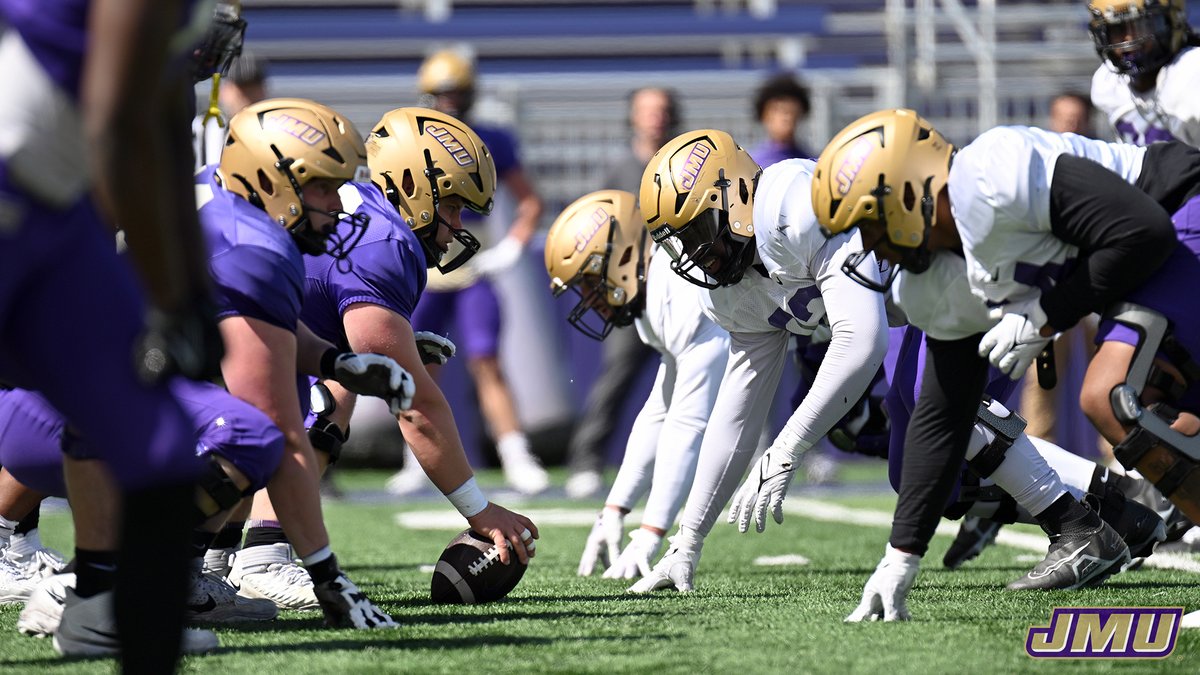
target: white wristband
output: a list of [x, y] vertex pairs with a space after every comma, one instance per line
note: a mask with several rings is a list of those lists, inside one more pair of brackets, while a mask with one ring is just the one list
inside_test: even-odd
[[451, 502], [464, 518], [470, 518], [480, 513], [490, 504], [478, 486], [474, 477], [471, 477], [460, 486], [452, 492], [446, 495], [447, 499]]

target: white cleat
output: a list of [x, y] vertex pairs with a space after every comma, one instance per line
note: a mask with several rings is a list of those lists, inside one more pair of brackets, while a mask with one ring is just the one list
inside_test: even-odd
[[77, 576], [73, 573], [64, 573], [44, 578], [39, 582], [21, 612], [16, 626], [22, 634], [41, 638], [53, 635], [61, 621], [67, 588], [74, 588]]
[[42, 545], [36, 529], [25, 535], [13, 534], [6, 556], [22, 570], [27, 578], [38, 580], [60, 573], [65, 567], [67, 563], [62, 554], [55, 550]]
[[212, 573], [197, 571], [193, 576], [191, 589], [187, 603], [187, 619], [194, 622], [215, 623], [222, 624], [273, 620], [277, 615], [277, 609], [274, 601], [258, 598], [244, 597], [225, 579]]
[[203, 568], [204, 572], [214, 574], [219, 577], [226, 578], [230, 575], [233, 563], [233, 557], [239, 549], [235, 547], [229, 548], [211, 548], [206, 551], [203, 562]]
[[[113, 591], [107, 591], [85, 599], [76, 596], [73, 588], [67, 588], [65, 594], [62, 618], [53, 638], [54, 648], [62, 656], [95, 656], [114, 655], [120, 652], [113, 603]], [[181, 651], [186, 654], [197, 654], [209, 652], [219, 647], [216, 634], [208, 630], [185, 629], [182, 638]]]
[[388, 493], [394, 496], [406, 496], [416, 494], [432, 488], [433, 484], [423, 470], [414, 462], [394, 474], [386, 481], [385, 488]]
[[15, 562], [12, 552], [6, 549], [0, 552], [0, 605], [21, 603], [27, 600], [32, 593], [39, 579], [30, 578], [25, 568]]
[[585, 499], [597, 496], [604, 488], [603, 477], [599, 472], [591, 470], [585, 470], [571, 474], [565, 484], [565, 491], [568, 498], [575, 499]]
[[264, 566], [253, 566], [241, 567], [236, 557], [229, 580], [240, 587], [239, 594], [248, 598], [259, 598], [269, 600], [280, 609], [291, 610], [314, 610], [320, 607], [314, 591], [312, 579], [304, 568], [292, 562], [284, 563], [274, 562]]
[[549, 476], [536, 457], [524, 445], [513, 448], [497, 449], [501, 461], [502, 469], [506, 481], [511, 488], [524, 495], [536, 495], [546, 490], [549, 486]]

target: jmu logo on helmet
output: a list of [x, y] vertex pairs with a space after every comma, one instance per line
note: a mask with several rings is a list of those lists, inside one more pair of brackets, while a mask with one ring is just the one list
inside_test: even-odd
[[597, 206], [591, 216], [592, 226], [586, 231], [577, 232], [576, 236], [575, 252], [581, 252], [585, 251], [588, 245], [602, 227], [611, 222], [611, 215], [601, 206]]
[[468, 167], [476, 162], [470, 153], [465, 147], [453, 134], [448, 128], [431, 124], [426, 126], [426, 131], [445, 148], [455, 161], [461, 167]]
[[702, 141], [693, 145], [692, 149], [683, 162], [678, 179], [681, 190], [691, 190], [714, 148]]
[[1026, 644], [1026, 652], [1034, 658], [1086, 658], [1127, 659], [1163, 658], [1173, 653], [1183, 612], [1182, 608], [1075, 608], [1055, 608], [1049, 626], [1034, 626], [1029, 629]]
[[862, 168], [867, 158], [876, 146], [876, 140], [869, 135], [864, 135], [854, 142], [843, 157], [842, 162], [835, 174], [835, 178], [838, 192], [843, 196], [848, 193], [853, 182]]
[[284, 112], [272, 112], [263, 117], [262, 128], [268, 131], [280, 131], [294, 137], [311, 146], [315, 146], [326, 138], [326, 134], [320, 129], [304, 121]]

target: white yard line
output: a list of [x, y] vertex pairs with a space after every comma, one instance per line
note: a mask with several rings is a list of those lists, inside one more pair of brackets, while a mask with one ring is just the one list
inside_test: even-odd
[[[785, 512], [813, 520], [890, 529], [892, 522], [892, 512], [848, 507], [826, 502], [795, 497], [785, 500]], [[403, 528], [423, 530], [462, 530], [465, 524], [461, 516], [451, 508], [443, 509], [403, 512], [395, 515], [395, 523]], [[522, 512], [536, 523], [549, 526], [591, 526], [596, 519], [597, 509], [554, 508], [526, 510]], [[1200, 574], [1200, 561], [1191, 555], [1178, 553], [1157, 553], [1146, 560], [1145, 566], [1178, 570]], [[1049, 544], [1044, 536], [1017, 532], [1002, 528], [997, 537], [998, 543], [1014, 548], [1043, 553]], [[937, 534], [954, 537], [958, 530], [958, 522], [943, 521], [937, 528]], [[640, 523], [641, 511], [634, 511], [627, 516], [626, 523]], [[722, 518], [717, 527], [725, 526]]]

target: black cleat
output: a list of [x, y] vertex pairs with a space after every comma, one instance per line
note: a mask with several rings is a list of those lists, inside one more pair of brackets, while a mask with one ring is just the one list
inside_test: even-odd
[[1138, 568], [1147, 556], [1152, 554], [1155, 547], [1166, 539], [1166, 525], [1157, 512], [1132, 499], [1128, 499], [1122, 492], [1110, 487], [1099, 501], [1098, 515], [1115, 530], [1129, 548], [1131, 559], [1128, 568]]
[[1126, 488], [1124, 492], [1125, 497], [1154, 511], [1165, 523], [1165, 541], [1170, 542], [1178, 541], [1193, 525], [1192, 521], [1185, 515], [1148, 480], [1126, 476], [1122, 483]]
[[963, 564], [975, 558], [988, 546], [994, 543], [1002, 523], [976, 516], [963, 517], [959, 531], [944, 556], [943, 563], [946, 568], [957, 569]]
[[1122, 570], [1130, 561], [1129, 548], [1111, 526], [1101, 520], [1098, 527], [1090, 531], [1078, 534], [1050, 534], [1051, 543], [1046, 557], [1032, 570], [1023, 577], [1009, 584], [1007, 588], [1011, 590], [1071, 590], [1098, 585], [1112, 575]]

